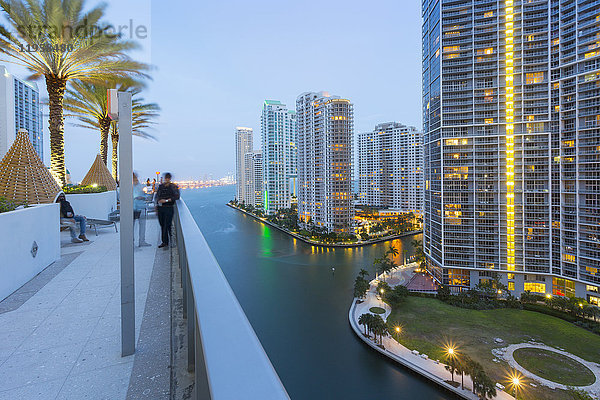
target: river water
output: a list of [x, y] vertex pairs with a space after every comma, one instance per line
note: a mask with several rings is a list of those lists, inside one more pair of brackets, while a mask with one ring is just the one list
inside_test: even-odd
[[[373, 273], [372, 260], [382, 255], [390, 244], [384, 243], [358, 248], [328, 250], [305, 244], [273, 228], [267, 226], [225, 205], [234, 195], [235, 186], [184, 190], [182, 196], [204, 235], [284, 385], [292, 399], [444, 399], [452, 397], [417, 375], [393, 363], [369, 348], [356, 337], [348, 323], [348, 311], [352, 300], [353, 282], [359, 270], [363, 267]], [[397, 263], [413, 254], [412, 242], [418, 235], [393, 241], [393, 245], [400, 250]]]

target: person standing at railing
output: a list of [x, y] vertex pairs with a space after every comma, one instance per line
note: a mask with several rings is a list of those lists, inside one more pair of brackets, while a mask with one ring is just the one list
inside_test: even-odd
[[157, 211], [159, 223], [161, 227], [161, 233], [162, 243], [158, 246], [159, 248], [168, 247], [171, 227], [174, 211], [173, 207], [176, 200], [180, 198], [179, 189], [177, 185], [171, 182], [172, 175], [168, 172], [163, 175], [163, 183], [160, 184], [156, 192]]
[[143, 186], [139, 181], [137, 174], [134, 171], [133, 176], [133, 193], [134, 225], [136, 220], [138, 221], [139, 229], [139, 247], [152, 246], [145, 241], [146, 220], [146, 194], [144, 193]]

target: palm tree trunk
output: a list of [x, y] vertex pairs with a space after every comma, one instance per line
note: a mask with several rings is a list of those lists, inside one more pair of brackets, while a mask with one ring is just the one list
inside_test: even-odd
[[50, 139], [51, 161], [51, 173], [59, 183], [62, 186], [66, 185], [66, 175], [64, 145], [64, 128], [63, 103], [67, 80], [50, 75], [46, 75], [46, 83], [49, 100], [49, 123]]
[[103, 162], [106, 166], [107, 164], [108, 142], [108, 138], [111, 125], [111, 119], [99, 119], [100, 131], [100, 154]]
[[119, 136], [118, 134], [114, 134], [114, 129], [116, 128], [113, 128], [113, 134], [111, 135], [112, 147], [112, 174], [114, 179], [118, 182], [118, 146]]

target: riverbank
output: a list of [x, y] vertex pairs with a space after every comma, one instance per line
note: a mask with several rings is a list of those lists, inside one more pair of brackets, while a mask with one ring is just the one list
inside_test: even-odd
[[247, 215], [252, 217], [258, 221], [277, 229], [307, 244], [315, 246], [324, 247], [350, 248], [355, 247], [361, 247], [393, 240], [422, 233], [422, 230], [407, 232], [400, 234], [392, 235], [366, 241], [361, 241], [353, 243], [332, 243], [334, 244], [320, 242], [311, 240], [303, 236], [288, 230], [263, 218], [261, 218], [247, 211], [226, 202], [226, 205]]
[[[472, 382], [469, 376], [464, 376], [465, 389], [453, 386], [446, 381], [450, 377], [450, 373], [444, 368], [444, 364], [436, 360], [429, 359], [428, 355], [422, 354], [415, 350], [411, 350], [402, 345], [392, 338], [388, 337], [383, 337], [383, 348], [374, 342], [371, 337], [365, 335], [358, 322], [359, 315], [370, 312], [371, 307], [384, 307], [385, 313], [381, 315], [385, 321], [391, 312], [390, 307], [378, 299], [376, 289], [377, 285], [377, 281], [373, 279], [366, 298], [363, 302], [359, 303], [357, 299], [354, 299], [348, 315], [350, 325], [356, 335], [371, 348], [386, 356], [401, 365], [408, 368], [438, 385], [448, 391], [465, 399], [475, 400], [479, 397], [471, 392]], [[506, 400], [514, 399], [511, 395], [498, 389], [495, 399]], [[395, 274], [402, 272], [402, 266], [391, 273], [392, 280]]]

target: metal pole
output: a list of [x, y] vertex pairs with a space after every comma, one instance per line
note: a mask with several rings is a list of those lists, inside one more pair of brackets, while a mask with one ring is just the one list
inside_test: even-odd
[[133, 190], [132, 177], [133, 173], [132, 156], [132, 107], [131, 92], [118, 92], [118, 101], [119, 119], [118, 123], [119, 135], [119, 165], [120, 187], [120, 249], [121, 283], [121, 319], [122, 353], [123, 357], [133, 354], [135, 350], [135, 297], [134, 274], [134, 247], [133, 224]]

